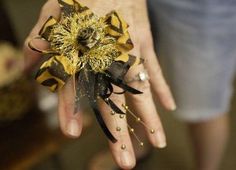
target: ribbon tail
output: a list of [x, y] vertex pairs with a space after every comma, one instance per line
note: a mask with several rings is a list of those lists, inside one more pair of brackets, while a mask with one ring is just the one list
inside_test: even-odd
[[96, 118], [102, 129], [105, 134], [111, 142], [116, 143], [117, 141], [117, 140], [112, 134], [106, 125], [97, 106], [98, 105], [94, 102], [90, 102], [90, 103], [95, 114]]
[[84, 95], [87, 97], [88, 101], [88, 103], [91, 107], [95, 115], [97, 120], [103, 131], [109, 140], [114, 143], [118, 141], [117, 140], [112, 134], [106, 125], [99, 110], [97, 103], [97, 90], [98, 86], [97, 75], [90, 71], [89, 70], [88, 66], [83, 70], [81, 70], [79, 74], [78, 80], [79, 86], [78, 84], [79, 89], [79, 93], [82, 97]]
[[110, 105], [110, 108], [114, 111], [119, 114], [125, 114], [113, 101], [109, 98], [105, 98], [104, 96], [100, 96], [109, 107]]
[[120, 87], [126, 91], [131, 93], [134, 94], [140, 94], [144, 93], [126, 84], [120, 79], [114, 79], [111, 77], [106, 77], [107, 79], [115, 85], [119, 86]]

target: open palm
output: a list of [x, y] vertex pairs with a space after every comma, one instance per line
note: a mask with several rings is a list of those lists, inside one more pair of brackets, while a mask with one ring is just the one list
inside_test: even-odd
[[[92, 11], [98, 15], [103, 16], [112, 10], [118, 11], [123, 17], [129, 25], [129, 32], [134, 45], [134, 49], [130, 53], [136, 56], [142, 56], [144, 59], [144, 63], [130, 69], [126, 77], [127, 80], [130, 86], [143, 92], [143, 94], [135, 95], [127, 93], [126, 95], [120, 94], [121, 95], [112, 94], [110, 98], [119, 106], [121, 107], [128, 103], [130, 107], [124, 107], [124, 111], [132, 110], [131, 116], [135, 117], [138, 121], [145, 125], [148, 137], [153, 145], [160, 148], [165, 147], [166, 141], [163, 129], [153, 101], [153, 96], [157, 96], [164, 107], [170, 110], [175, 110], [175, 104], [171, 94], [169, 88], [164, 79], [154, 51], [153, 44], [148, 17], [147, 15], [146, 0], [118, 0], [80, 0], [81, 3], [89, 7]], [[133, 131], [132, 127], [127, 126], [126, 116], [121, 118], [119, 115], [110, 115], [111, 110], [107, 105], [101, 102], [100, 109], [106, 124], [112, 133], [118, 140], [115, 144], [109, 141], [110, 148], [115, 160], [119, 166], [125, 169], [131, 169], [135, 164], [135, 157], [129, 133], [129, 131]], [[74, 105], [73, 82], [71, 78], [59, 92], [59, 99], [58, 112], [61, 128], [64, 133], [69, 136], [74, 137], [80, 136], [82, 128], [82, 114], [80, 113], [74, 114]], [[40, 54], [33, 51], [28, 47], [28, 41], [38, 34], [42, 26], [48, 18], [49, 16], [53, 16], [59, 20], [60, 14], [60, 8], [57, 0], [49, 0], [43, 7], [38, 21], [26, 40], [24, 49], [26, 58], [26, 70], [31, 67], [40, 60]], [[130, 81], [145, 69], [149, 75], [149, 81], [147, 78], [143, 81]], [[37, 41], [33, 43], [39, 48], [47, 48], [47, 44], [41, 41]], [[114, 91], [120, 91], [119, 87], [114, 87]]]

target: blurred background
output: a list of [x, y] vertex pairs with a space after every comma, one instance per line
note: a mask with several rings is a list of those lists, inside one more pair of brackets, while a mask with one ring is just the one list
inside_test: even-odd
[[[56, 114], [57, 96], [42, 88], [36, 87], [35, 83], [32, 79], [26, 77], [20, 73], [23, 61], [23, 56], [21, 48], [25, 38], [37, 20], [41, 7], [45, 1], [43, 0], [26, 0], [22, 1], [16, 0], [4, 0], [0, 2], [0, 102], [0, 170], [23, 170], [27, 169], [32, 170], [86, 170], [90, 166], [95, 155], [99, 152], [108, 149], [106, 139], [95, 120], [93, 115], [85, 115], [84, 131], [80, 139], [69, 139], [62, 135], [59, 128]], [[160, 150], [155, 149], [151, 156], [136, 167], [137, 170], [189, 170], [193, 169], [193, 157], [187, 130], [183, 124], [174, 118], [171, 114], [166, 112], [160, 107], [158, 107], [164, 126], [166, 132], [168, 143], [168, 147]], [[234, 132], [236, 129], [236, 125], [232, 122], [236, 122], [236, 115], [232, 114], [236, 111], [235, 99], [233, 99], [231, 112], [232, 129], [231, 138], [221, 166], [223, 170], [233, 170], [236, 166], [236, 158], [235, 154], [236, 146], [236, 136]], [[102, 170], [110, 170], [103, 166]]]

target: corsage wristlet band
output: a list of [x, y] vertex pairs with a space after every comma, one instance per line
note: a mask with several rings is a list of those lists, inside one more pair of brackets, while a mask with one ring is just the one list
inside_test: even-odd
[[[78, 2], [74, 0], [58, 0], [61, 8], [61, 17], [59, 21], [50, 16], [43, 26], [36, 38], [38, 39], [42, 39], [49, 42], [50, 46], [48, 50], [41, 50], [35, 47], [31, 40], [29, 43], [29, 47], [33, 50], [42, 53], [47, 59], [40, 67], [36, 75], [36, 80], [43, 85], [48, 87], [51, 91], [55, 92], [64, 86], [68, 79], [72, 78], [75, 88], [75, 100], [77, 105], [81, 101], [87, 101], [94, 112], [99, 123], [107, 137], [113, 142], [117, 141], [116, 139], [107, 127], [99, 111], [97, 101], [101, 98], [111, 109], [113, 114], [120, 114], [121, 119], [126, 113], [110, 99], [110, 95], [114, 93], [112, 85], [116, 85], [123, 89], [123, 93], [126, 92], [134, 94], [140, 94], [143, 92], [131, 87], [125, 83], [124, 78], [129, 68], [141, 64], [143, 60], [127, 53], [134, 47], [128, 32], [128, 25], [116, 11], [112, 11], [103, 17], [99, 17], [92, 12], [88, 7], [82, 5]], [[124, 110], [133, 114], [126, 105], [123, 105]], [[136, 117], [139, 122], [143, 123], [137, 115], [132, 115]], [[155, 131], [151, 130], [152, 134]], [[133, 130], [131, 127], [131, 133]]]

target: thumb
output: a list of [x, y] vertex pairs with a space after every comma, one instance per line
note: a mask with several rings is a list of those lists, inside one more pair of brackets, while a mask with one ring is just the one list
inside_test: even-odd
[[[42, 8], [41, 11], [39, 18], [37, 22], [32, 30], [26, 39], [24, 45], [23, 49], [25, 58], [25, 63], [24, 70], [26, 71], [28, 70], [35, 64], [39, 61], [41, 54], [30, 49], [28, 46], [29, 41], [33, 39], [32, 38], [37, 36], [44, 23], [45, 23], [50, 16], [52, 16], [57, 19], [59, 19], [60, 13], [60, 7], [57, 1], [58, 0], [48, 0]], [[48, 43], [44, 41], [40, 40], [35, 40], [34, 43], [34, 45], [40, 49], [45, 49], [48, 47]]]

